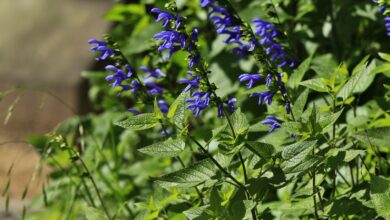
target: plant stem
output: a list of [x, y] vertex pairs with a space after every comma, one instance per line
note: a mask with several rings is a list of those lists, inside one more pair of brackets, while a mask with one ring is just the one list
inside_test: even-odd
[[316, 201], [316, 188], [315, 181], [316, 183], [315, 174], [315, 168], [313, 168], [312, 173], [312, 181], [313, 195], [314, 211], [316, 220], [317, 219], [319, 219], [317, 206]]
[[249, 182], [248, 181], [248, 178], [246, 168], [245, 163], [242, 156], [241, 152], [238, 153], [240, 161], [242, 165], [244, 176], [245, 183]]
[[88, 176], [88, 177], [91, 181], [99, 199], [105, 213], [108, 219], [111, 220], [111, 218], [109, 214], [108, 209], [106, 207], [102, 197], [96, 183], [83, 159], [80, 156], [79, 159]]

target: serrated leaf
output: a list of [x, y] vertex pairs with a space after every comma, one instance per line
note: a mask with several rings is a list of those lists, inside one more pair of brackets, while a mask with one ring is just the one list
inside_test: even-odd
[[305, 91], [301, 93], [295, 101], [293, 107], [292, 105], [292, 110], [294, 115], [299, 118], [303, 112], [304, 110], [305, 105], [306, 105], [309, 93], [309, 89], [305, 89]]
[[297, 88], [299, 84], [302, 80], [304, 76], [305, 73], [309, 70], [312, 59], [312, 56], [310, 56], [302, 62], [299, 66], [291, 75], [288, 80], [287, 85], [288, 87], [293, 88]]
[[341, 110], [335, 113], [332, 113], [329, 115], [321, 117], [321, 115], [318, 122], [318, 123], [322, 130], [325, 130], [330, 126], [334, 124], [340, 116], [343, 111], [344, 110]]
[[206, 206], [195, 207], [197, 208], [192, 208], [183, 212], [183, 213], [187, 218], [191, 220], [200, 219], [207, 219], [211, 217], [205, 211], [211, 206], [209, 205], [204, 205]]
[[87, 220], [107, 220], [107, 218], [102, 210], [96, 208], [90, 207], [86, 207], [84, 210], [85, 216]]
[[282, 155], [282, 157], [284, 160], [281, 166], [282, 166], [284, 172], [287, 173], [293, 173], [300, 172], [304, 171], [308, 169], [317, 162], [319, 158], [315, 156], [311, 155], [308, 155], [310, 152], [315, 146], [317, 141], [302, 141], [304, 142], [300, 142], [293, 144], [289, 145], [283, 148]]
[[238, 108], [231, 116], [231, 120], [233, 128], [234, 129], [237, 136], [241, 135], [245, 135], [248, 131], [249, 127], [249, 124], [247, 120], [245, 115], [242, 113], [240, 108]]
[[307, 155], [304, 157], [298, 157], [291, 159], [286, 163], [283, 164], [283, 171], [286, 173], [290, 173], [288, 174], [302, 172], [312, 168], [314, 164], [315, 164], [318, 162], [320, 158], [318, 156], [312, 155]]
[[156, 179], [156, 182], [160, 185], [165, 188], [170, 188], [174, 187], [185, 188], [196, 186], [206, 181], [211, 179], [215, 174], [215, 168], [213, 162], [209, 159], [205, 159], [194, 164], [189, 167], [169, 174]]
[[260, 142], [248, 141], [246, 145], [244, 146], [247, 147], [247, 148], [258, 156], [265, 159], [270, 159], [272, 156], [275, 150], [273, 146], [270, 144]]
[[174, 123], [181, 128], [183, 127], [184, 122], [185, 118], [185, 114], [186, 106], [184, 100], [188, 99], [189, 95], [189, 92], [185, 92], [183, 91], [176, 99], [172, 104], [169, 109], [167, 116], [169, 119], [173, 119]]
[[298, 142], [284, 147], [282, 151], [282, 158], [286, 160], [288, 160], [297, 156], [298, 155], [306, 152], [306, 153], [310, 151], [316, 145], [317, 141], [301, 141], [303, 142]]
[[141, 114], [133, 116], [123, 121], [117, 122], [116, 121], [115, 125], [125, 128], [128, 128], [134, 130], [143, 130], [148, 129], [154, 127], [159, 124], [159, 122], [154, 113], [144, 113], [146, 114]]
[[139, 149], [139, 151], [143, 153], [151, 156], [160, 157], [173, 157], [178, 155], [182, 152], [183, 152], [185, 147], [185, 143], [183, 140], [179, 139], [169, 139], [165, 141], [153, 144], [143, 148]]
[[382, 128], [375, 128], [367, 130], [367, 132], [363, 131], [357, 133], [353, 136], [357, 139], [367, 144], [368, 145], [372, 145], [385, 147], [389, 147], [390, 139], [390, 127], [384, 127]]
[[371, 176], [371, 181], [370, 194], [371, 200], [373, 204], [375, 209], [379, 215], [387, 219], [390, 218], [390, 181], [382, 177], [378, 176]]
[[301, 134], [304, 127], [303, 126], [301, 122], [293, 121], [287, 121], [283, 123], [283, 128], [287, 130], [288, 133], [293, 134]]
[[363, 150], [357, 150], [352, 149], [345, 151], [345, 156], [343, 161], [345, 162], [349, 162], [356, 158], [356, 157], [360, 155], [364, 155], [365, 153], [365, 151]]
[[370, 72], [372, 72], [375, 67], [375, 63], [373, 60], [367, 67], [367, 63], [364, 63], [364, 65], [360, 64], [355, 68], [354, 72], [355, 72], [343, 87], [338, 92], [336, 97], [345, 100], [350, 97], [353, 93], [360, 93], [365, 91], [371, 84], [375, 77], [375, 74], [370, 74]]
[[328, 86], [327, 85], [324, 81], [326, 80], [322, 78], [314, 78], [316, 79], [312, 79], [301, 82], [300, 85], [304, 86], [315, 91], [320, 92], [328, 92], [329, 90]]

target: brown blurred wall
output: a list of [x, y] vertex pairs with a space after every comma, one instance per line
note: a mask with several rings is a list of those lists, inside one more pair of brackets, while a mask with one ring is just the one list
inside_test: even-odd
[[[6, 97], [0, 101], [0, 191], [8, 180], [7, 172], [12, 163], [15, 162], [12, 174], [12, 182], [10, 190], [11, 202], [11, 210], [15, 213], [10, 216], [4, 216], [4, 198], [0, 196], [0, 219], [17, 219], [17, 213], [22, 204], [19, 200], [24, 189], [30, 180], [32, 172], [39, 159], [37, 155], [31, 147], [25, 144], [19, 143], [26, 135], [37, 134], [43, 134], [50, 131], [61, 121], [79, 111], [80, 83], [81, 83], [80, 72], [88, 68], [93, 61], [93, 57], [89, 50], [90, 46], [86, 43], [89, 38], [98, 38], [109, 28], [109, 24], [101, 19], [102, 15], [109, 9], [112, 2], [108, 0], [0, 0], [0, 92], [15, 86], [21, 86], [26, 88], [23, 93], [14, 94]], [[20, 95], [19, 100], [8, 123], [3, 123], [9, 107], [14, 101]], [[28, 196], [30, 198], [40, 190], [35, 183]]]

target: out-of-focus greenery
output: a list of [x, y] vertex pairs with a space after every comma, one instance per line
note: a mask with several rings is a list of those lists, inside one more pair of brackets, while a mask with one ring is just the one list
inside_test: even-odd
[[[252, 219], [251, 210], [255, 208], [259, 219], [371, 219], [390, 218], [390, 114], [390, 53], [390, 38], [386, 36], [383, 17], [377, 13], [378, 7], [369, 0], [322, 1], [318, 0], [267, 0], [263, 1], [241, 0], [231, 1], [242, 19], [249, 21], [255, 17], [273, 22], [285, 34], [284, 45], [300, 64], [287, 81], [289, 94], [294, 102], [293, 111], [298, 120], [287, 122], [274, 133], [267, 133], [268, 128], [260, 122], [267, 113], [282, 113], [283, 103], [276, 102], [266, 108], [257, 104], [237, 78], [242, 73], [256, 71], [255, 60], [251, 58], [237, 62], [237, 57], [230, 52], [231, 47], [222, 43], [207, 16], [207, 11], [199, 6], [199, 1], [177, 0], [178, 13], [187, 18], [187, 28], [199, 28], [199, 48], [211, 71], [210, 80], [218, 86], [217, 95], [237, 97], [240, 108], [231, 117], [241, 139], [229, 145], [229, 134], [224, 134], [227, 120], [217, 118], [214, 110], [206, 110], [200, 119], [194, 119], [190, 112], [185, 111], [183, 115], [187, 131], [203, 145], [228, 172], [245, 185], [252, 197], [246, 199], [244, 189], [235, 187], [225, 173], [217, 169], [195, 144], [187, 140], [177, 143], [176, 149], [165, 154], [156, 152], [175, 145], [170, 142], [165, 144], [160, 125], [141, 131], [118, 127], [115, 123], [129, 118], [128, 108], [136, 104], [145, 112], [154, 112], [152, 105], [141, 105], [125, 94], [117, 96], [117, 90], [107, 86], [104, 72], [86, 71], [80, 75], [90, 81], [89, 98], [97, 112], [68, 119], [50, 134], [30, 137], [29, 141], [41, 154], [43, 163], [51, 168], [50, 179], [43, 189], [43, 193], [29, 205], [25, 219], [86, 219], [93, 220], [108, 219], [101, 201], [112, 219]], [[162, 29], [150, 12], [153, 7], [163, 8], [167, 1], [144, 0], [139, 3], [114, 5], [103, 18], [115, 24], [110, 34], [125, 56], [134, 67], [145, 65], [163, 66], [167, 76], [168, 102], [172, 104], [184, 88], [177, 80], [186, 76], [187, 62], [185, 52], [177, 52], [170, 61], [157, 61], [156, 43], [151, 38]], [[246, 168], [244, 170], [237, 153], [241, 150]], [[159, 142], [163, 144], [147, 149], [143, 148]], [[299, 136], [299, 140], [290, 137], [291, 133]], [[244, 172], [249, 176], [247, 181]]]

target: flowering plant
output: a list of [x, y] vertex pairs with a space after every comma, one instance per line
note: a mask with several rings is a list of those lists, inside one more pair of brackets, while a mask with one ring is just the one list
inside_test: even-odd
[[[31, 140], [54, 170], [53, 183], [44, 189], [44, 199], [47, 211], [30, 212], [39, 219], [57, 209], [66, 213], [65, 219], [75, 219], [84, 214], [89, 219], [296, 219], [348, 218], [359, 219], [390, 218], [390, 181], [389, 138], [390, 130], [389, 99], [390, 55], [382, 52], [389, 49], [388, 39], [389, 25], [387, 3], [383, 1], [345, 1], [283, 0], [249, 1], [204, 0], [200, 1], [157, 1], [150, 5], [143, 1], [138, 4], [117, 4], [105, 17], [118, 23], [103, 40], [93, 39], [89, 41], [97, 61], [107, 64], [104, 72], [86, 72], [82, 74], [91, 82], [90, 97], [95, 107], [103, 113], [77, 117], [65, 122], [53, 133]], [[384, 28], [375, 14], [378, 6], [380, 13], [384, 14]]]

